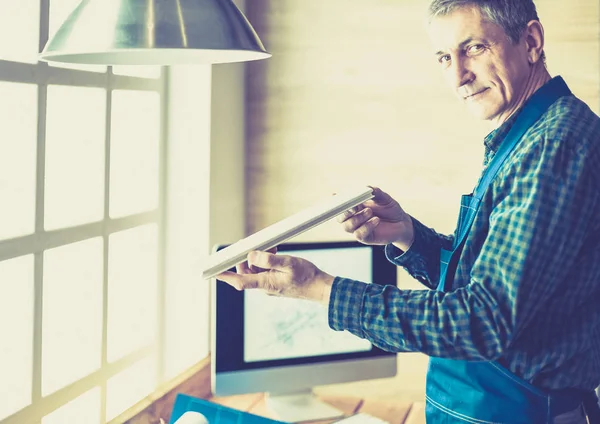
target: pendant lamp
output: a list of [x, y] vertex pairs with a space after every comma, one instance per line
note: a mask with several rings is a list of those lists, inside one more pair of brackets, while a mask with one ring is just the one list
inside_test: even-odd
[[81, 64], [123, 65], [156, 65], [211, 64], [257, 60], [270, 57], [252, 26], [244, 15], [231, 0], [82, 0], [46, 45], [39, 57], [42, 61]]

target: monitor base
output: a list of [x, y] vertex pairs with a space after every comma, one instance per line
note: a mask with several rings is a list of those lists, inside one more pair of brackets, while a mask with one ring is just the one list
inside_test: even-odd
[[342, 417], [344, 412], [318, 399], [311, 390], [302, 392], [281, 394], [267, 394], [266, 399], [267, 406], [280, 420], [291, 423], [306, 421], [318, 420]]

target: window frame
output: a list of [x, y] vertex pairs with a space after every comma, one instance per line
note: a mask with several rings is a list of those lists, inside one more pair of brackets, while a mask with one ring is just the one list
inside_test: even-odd
[[[166, 312], [165, 297], [166, 290], [167, 186], [168, 90], [169, 70], [163, 66], [160, 77], [154, 78], [113, 74], [111, 66], [102, 73], [50, 66], [42, 61], [35, 64], [16, 62], [0, 59], [0, 81], [37, 85], [37, 130], [35, 194], [35, 226], [34, 233], [0, 241], [0, 262], [30, 254], [34, 255], [34, 306], [32, 396], [31, 403], [26, 407], [2, 420], [2, 424], [29, 423], [40, 423], [45, 416], [95, 387], [99, 387], [101, 392], [99, 418], [102, 423], [106, 422], [107, 382], [110, 378], [150, 355], [156, 355], [156, 387], [165, 381], [166, 324], [165, 319]], [[101, 236], [103, 244], [102, 352], [100, 369], [46, 396], [42, 396], [42, 329], [44, 252], [50, 249], [89, 239]], [[47, 89], [48, 85], [59, 85], [81, 87], [94, 87], [106, 89], [104, 160], [104, 208], [102, 221], [47, 231], [44, 228], [44, 216]], [[158, 226], [157, 279], [158, 293], [156, 335], [154, 343], [139, 349], [111, 363], [107, 359], [108, 279], [109, 235], [150, 223]], [[110, 153], [112, 94], [113, 90], [156, 91], [160, 97], [159, 172], [158, 205], [156, 209], [112, 219], [109, 214], [110, 198]], [[48, 40], [50, 0], [40, 0], [39, 52]]]

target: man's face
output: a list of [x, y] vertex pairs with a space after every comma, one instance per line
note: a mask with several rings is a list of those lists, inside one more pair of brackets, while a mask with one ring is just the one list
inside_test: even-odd
[[483, 19], [477, 7], [457, 9], [448, 15], [433, 19], [429, 26], [430, 35], [433, 43], [436, 59], [452, 89], [475, 116], [500, 124], [515, 110], [523, 96], [530, 71], [526, 44], [523, 40], [517, 45], [512, 44], [501, 27]]

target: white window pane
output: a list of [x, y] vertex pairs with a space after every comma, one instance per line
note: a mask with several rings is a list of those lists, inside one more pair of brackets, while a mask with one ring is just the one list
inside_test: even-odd
[[42, 373], [42, 394], [47, 395], [95, 371], [100, 367], [101, 357], [102, 318], [103, 245], [100, 237], [46, 251], [44, 257], [43, 302]]
[[[37, 86], [29, 84], [20, 84], [5, 82], [0, 82], [0, 114], [2, 121], [0, 128], [0, 201], [3, 206], [2, 219], [0, 219], [0, 239], [5, 239], [33, 233], [35, 224], [35, 192], [36, 170], [37, 118]], [[8, 2], [0, 0], [0, 9]], [[0, 21], [2, 16], [0, 11]], [[0, 44], [2, 40], [0, 35]]]
[[194, 277], [180, 274], [168, 279], [167, 292], [166, 334], [165, 371], [165, 379], [173, 378], [195, 364], [208, 355], [209, 327], [208, 323], [209, 299], [208, 284], [199, 284], [199, 277], [201, 269], [197, 269]]
[[[170, 181], [168, 220], [169, 233], [167, 250], [166, 289], [165, 309], [166, 315], [165, 378], [173, 378], [208, 355], [209, 329], [209, 284], [199, 284], [198, 276], [202, 274], [203, 258], [207, 256], [208, 213], [207, 202], [208, 190], [203, 191], [199, 186], [198, 181], [208, 181], [201, 178], [200, 172], [185, 172], [184, 169], [193, 169], [192, 156], [187, 159], [181, 158], [180, 165], [188, 165], [173, 171]], [[189, 148], [188, 153], [198, 149]]]
[[104, 89], [60, 86], [49, 86], [47, 106], [45, 222], [46, 230], [98, 221], [103, 218], [104, 200], [105, 117], [106, 98]]
[[169, 103], [173, 136], [169, 140], [169, 152], [168, 159], [169, 177], [167, 181], [168, 203], [166, 212], [168, 233], [166, 252], [166, 309], [165, 378], [174, 377], [208, 355], [209, 284], [198, 284], [204, 258], [208, 255], [209, 213], [208, 200], [209, 196], [210, 98], [211, 68], [206, 66], [177, 66], [170, 68]]
[[140, 77], [157, 79], [161, 76], [162, 68], [161, 66], [149, 66], [137, 65], [125, 66], [122, 65], [118, 66], [113, 66], [113, 74], [120, 75]]
[[112, 94], [111, 159], [110, 192], [110, 217], [118, 217], [154, 209], [158, 206], [158, 163], [160, 120], [159, 94], [154, 92], [146, 92], [123, 90], [115, 90]]
[[[82, 0], [50, 0], [49, 21], [49, 35], [52, 37], [71, 13]], [[79, 65], [67, 64], [51, 63], [50, 66], [54, 66], [64, 68], [83, 70], [97, 72], [106, 72], [106, 66], [94, 65]]]
[[116, 417], [151, 393], [156, 386], [156, 365], [154, 355], [135, 364], [129, 368], [109, 379], [107, 383], [107, 412], [106, 416], [107, 420], [111, 420]]
[[28, 256], [0, 262], [0, 340], [2, 344], [0, 351], [0, 420], [16, 412], [31, 403], [33, 356], [34, 283], [33, 278], [33, 255]]
[[42, 419], [42, 424], [64, 424], [71, 423], [100, 424], [100, 388], [94, 388], [64, 405]]
[[37, 58], [39, 47], [40, 0], [0, 0], [0, 59], [20, 62], [37, 63]]
[[157, 225], [145, 225], [133, 229], [124, 231], [111, 235], [109, 240], [108, 307], [108, 343], [107, 350], [108, 360], [112, 362], [136, 350], [152, 343], [155, 338], [157, 299]]

